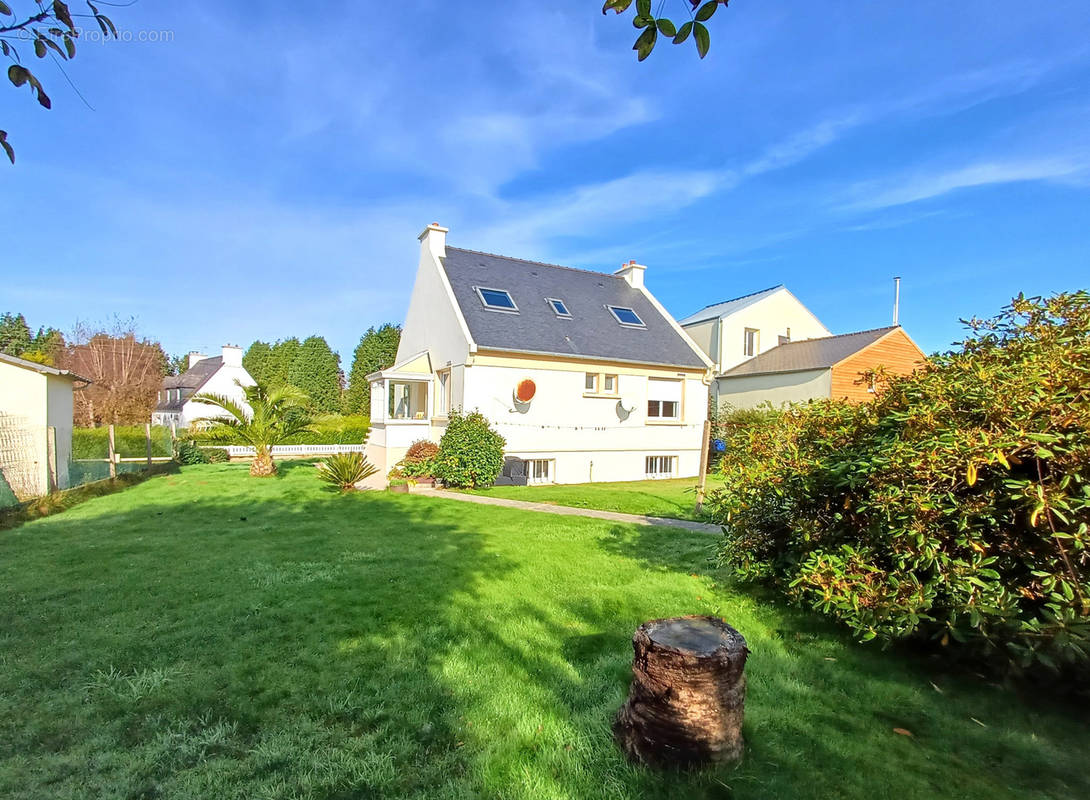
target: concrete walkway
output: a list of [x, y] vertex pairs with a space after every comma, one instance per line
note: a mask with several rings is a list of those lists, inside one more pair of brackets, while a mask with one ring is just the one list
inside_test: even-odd
[[670, 527], [703, 533], [718, 534], [722, 533], [721, 526], [686, 520], [646, 516], [600, 510], [524, 501], [470, 494], [455, 491], [418, 488], [414, 488], [411, 493], [415, 495], [487, 505], [498, 506], [528, 511], [547, 513], [557, 515], [586, 517], [622, 523]]

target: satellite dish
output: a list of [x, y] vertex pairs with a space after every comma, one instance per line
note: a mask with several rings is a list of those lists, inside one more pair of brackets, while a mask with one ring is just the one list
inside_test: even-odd
[[623, 400], [618, 399], [615, 410], [618, 417], [621, 422], [625, 422], [636, 409], [636, 405], [629, 409], [625, 409], [623, 402]]

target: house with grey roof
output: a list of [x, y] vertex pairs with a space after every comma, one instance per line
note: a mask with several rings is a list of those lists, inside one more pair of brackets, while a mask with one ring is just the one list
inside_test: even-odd
[[370, 375], [372, 429], [367, 456], [386, 475], [417, 439], [440, 440], [451, 409], [482, 412], [508, 442], [502, 483], [571, 483], [695, 476], [698, 472], [712, 361], [645, 287], [645, 267], [631, 261], [609, 274], [447, 246], [447, 229], [432, 223], [420, 235], [420, 258], [395, 366]]
[[188, 357], [188, 368], [181, 375], [164, 377], [157, 398], [157, 404], [152, 415], [152, 424], [185, 428], [201, 420], [226, 415], [225, 411], [209, 405], [192, 401], [193, 396], [199, 393], [217, 394], [231, 398], [248, 410], [242, 386], [252, 386], [255, 382], [242, 365], [242, 349], [234, 345], [223, 345], [220, 356], [209, 357], [197, 352], [191, 352]]

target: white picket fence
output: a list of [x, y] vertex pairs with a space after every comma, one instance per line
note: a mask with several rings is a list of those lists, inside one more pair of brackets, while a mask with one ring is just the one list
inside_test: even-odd
[[[272, 447], [272, 454], [273, 458], [324, 456], [345, 453], [364, 453], [366, 444], [335, 444], [333, 445], [280, 445]], [[253, 457], [255, 453], [254, 447], [233, 445], [219, 448], [227, 451], [228, 455], [233, 458], [240, 458]]]

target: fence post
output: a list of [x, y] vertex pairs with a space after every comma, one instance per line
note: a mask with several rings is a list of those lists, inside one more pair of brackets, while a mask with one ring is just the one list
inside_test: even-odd
[[152, 467], [152, 450], [151, 427], [151, 423], [145, 423], [146, 449], [147, 468], [150, 473]]
[[708, 465], [711, 430], [711, 420], [705, 419], [703, 429], [703, 438], [700, 463], [699, 483], [697, 493], [696, 511], [698, 514], [702, 512], [705, 496]]
[[109, 478], [116, 478], [117, 474], [115, 451], [115, 437], [114, 424], [108, 425], [108, 447], [109, 469]]
[[59, 482], [56, 445], [56, 429], [52, 426], [47, 426], [47, 438], [46, 442], [47, 448], [48, 493], [52, 493], [59, 488]]

